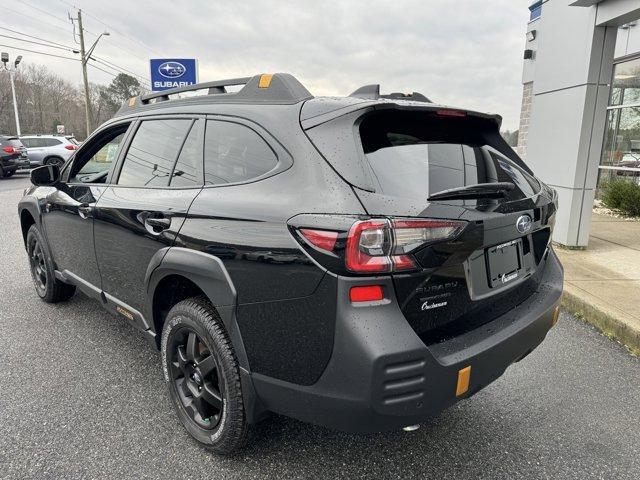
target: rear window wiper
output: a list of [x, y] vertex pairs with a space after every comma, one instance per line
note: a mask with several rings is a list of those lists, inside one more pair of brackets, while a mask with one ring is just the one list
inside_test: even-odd
[[484, 183], [471, 185], [444, 190], [433, 194], [428, 197], [428, 201], [450, 199], [463, 199], [486, 198], [499, 198], [505, 196], [516, 187], [512, 182], [495, 182], [493, 183]]

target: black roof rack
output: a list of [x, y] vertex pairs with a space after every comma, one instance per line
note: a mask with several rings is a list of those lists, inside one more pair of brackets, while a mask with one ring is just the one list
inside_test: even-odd
[[432, 103], [432, 101], [424, 95], [418, 92], [408, 93], [393, 92], [395, 93], [380, 95], [380, 84], [371, 84], [359, 88], [349, 95], [351, 97], [373, 100], [377, 100], [381, 98], [390, 99], [397, 99], [417, 101], [421, 102]]
[[[285, 73], [277, 73], [273, 74], [264, 74], [241, 78], [205, 82], [158, 92], [151, 93], [131, 98], [120, 108], [116, 115], [121, 115], [152, 104], [169, 101], [188, 100], [184, 98], [172, 99], [172, 95], [188, 92], [207, 90], [205, 96], [209, 100], [230, 103], [258, 103], [281, 104], [293, 104], [313, 97], [309, 91], [292, 75]], [[227, 87], [244, 85], [239, 91], [231, 93], [227, 91]]]

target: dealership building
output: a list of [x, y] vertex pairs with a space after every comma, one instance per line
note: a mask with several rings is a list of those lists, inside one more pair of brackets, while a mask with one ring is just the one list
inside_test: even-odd
[[553, 241], [568, 246], [587, 246], [593, 203], [602, 182], [613, 179], [640, 182], [640, 0], [538, 0], [531, 5], [524, 55], [522, 109], [518, 142], [518, 151], [542, 179], [557, 190], [560, 204]]

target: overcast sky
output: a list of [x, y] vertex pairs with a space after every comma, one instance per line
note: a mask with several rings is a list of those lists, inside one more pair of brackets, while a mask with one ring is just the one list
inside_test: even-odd
[[[88, 43], [92, 43], [98, 34], [106, 29], [112, 34], [102, 38], [95, 51], [95, 56], [149, 78], [148, 58], [178, 57], [199, 59], [199, 81], [251, 75], [255, 73], [283, 71], [293, 73], [315, 95], [346, 95], [363, 84], [380, 83], [382, 91], [418, 91], [439, 102], [498, 113], [504, 116], [504, 128], [517, 129], [522, 88], [521, 73], [529, 0], [408, 0], [404, 1], [350, 0], [245, 1], [185, 0], [174, 2], [142, 0], [0, 0], [3, 12], [0, 27], [1, 35], [15, 36], [7, 28], [75, 48], [71, 24], [66, 18], [69, 11], [75, 16], [74, 6], [82, 8]], [[80, 63], [23, 51], [29, 49], [73, 57], [72, 52], [22, 42], [2, 36], [0, 48], [13, 56], [22, 53], [26, 61], [44, 64], [74, 83], [81, 83]], [[92, 68], [89, 72], [90, 82], [108, 83], [112, 76]], [[3, 45], [22, 46], [21, 50]]]

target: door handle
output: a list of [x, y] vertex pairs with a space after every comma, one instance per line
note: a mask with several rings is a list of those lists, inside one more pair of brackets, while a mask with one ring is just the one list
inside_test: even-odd
[[145, 219], [146, 225], [152, 228], [154, 232], [158, 233], [169, 228], [171, 224], [171, 220], [168, 218], [157, 218], [149, 217]]
[[85, 219], [89, 217], [92, 211], [92, 207], [87, 204], [81, 204], [78, 208], [78, 213], [81, 218]]

